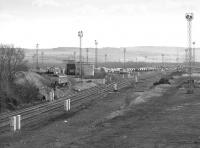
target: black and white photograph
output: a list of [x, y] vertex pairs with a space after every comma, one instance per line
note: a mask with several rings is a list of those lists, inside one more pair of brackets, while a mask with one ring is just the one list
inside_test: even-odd
[[195, 0], [0, 0], [0, 148], [200, 148], [200, 0]]

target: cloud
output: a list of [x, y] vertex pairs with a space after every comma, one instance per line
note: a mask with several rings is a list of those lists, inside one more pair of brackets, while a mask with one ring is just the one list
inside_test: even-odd
[[62, 4], [55, 0], [34, 0], [32, 3], [33, 6], [42, 7], [51, 6], [56, 7], [60, 7], [61, 5]]
[[16, 19], [15, 16], [9, 13], [5, 12], [1, 12], [0, 15], [0, 19], [2, 22], [7, 21], [11, 21]]

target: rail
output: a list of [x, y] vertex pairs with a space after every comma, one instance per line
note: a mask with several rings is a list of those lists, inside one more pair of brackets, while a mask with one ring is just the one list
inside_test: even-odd
[[[20, 118], [22, 128], [29, 125], [34, 123], [34, 122], [38, 123], [43, 117], [47, 116], [51, 116], [53, 112], [59, 111], [59, 114], [66, 112], [64, 109], [64, 101], [70, 99], [70, 108], [74, 109], [85, 101], [92, 98], [97, 97], [95, 98], [103, 97], [113, 90], [113, 84], [116, 83], [118, 84], [118, 89], [121, 89], [130, 85], [132, 81], [135, 81], [131, 78], [126, 78], [124, 79], [118, 80], [112, 83], [105, 85], [104, 87], [100, 86], [91, 88], [80, 92], [75, 94], [62, 97], [57, 100], [50, 102], [48, 102], [34, 106], [16, 111], [14, 112], [0, 114], [0, 132], [5, 132], [11, 130], [11, 117], [19, 115], [21, 116], [21, 120]], [[146, 80], [156, 76], [155, 74], [154, 74], [149, 76], [149, 75], [144, 76], [141, 80]]]
[[96, 97], [100, 97], [106, 94], [110, 91], [113, 90], [113, 85], [114, 83], [118, 83], [118, 88], [120, 89], [129, 85], [130, 84], [128, 79], [119, 81], [106, 85], [105, 87], [100, 86], [98, 87], [94, 87], [90, 89], [81, 91], [81, 92], [71, 95], [59, 98], [60, 99], [50, 102], [48, 102], [34, 106], [16, 111], [14, 112], [4, 113], [0, 114], [0, 131], [2, 132], [9, 131], [10, 129], [10, 118], [14, 116], [20, 115], [21, 117], [21, 127], [22, 127], [30, 123], [36, 118], [39, 116], [42, 116], [42, 114], [53, 112], [59, 109], [63, 110], [64, 112], [64, 101], [68, 99], [72, 100], [71, 101], [71, 108], [73, 109], [75, 105], [81, 101], [83, 101], [88, 98]]

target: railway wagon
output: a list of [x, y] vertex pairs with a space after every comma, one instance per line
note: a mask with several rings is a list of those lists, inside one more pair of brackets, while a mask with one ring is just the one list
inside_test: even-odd
[[52, 81], [52, 85], [60, 87], [63, 87], [68, 85], [69, 87], [70, 83], [67, 75], [57, 75], [59, 76], [55, 76]]

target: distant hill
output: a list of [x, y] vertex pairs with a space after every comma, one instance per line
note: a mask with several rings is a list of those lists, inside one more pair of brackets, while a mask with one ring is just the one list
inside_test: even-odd
[[[156, 62], [157, 61], [161, 61], [161, 54], [165, 54], [165, 60], [168, 62], [173, 61], [171, 62], [175, 62], [177, 58], [177, 55], [179, 55], [179, 60], [183, 60], [185, 52], [185, 48], [181, 47], [177, 47], [147, 46], [139, 46], [135, 47], [125, 47], [126, 49], [126, 61], [143, 61], [147, 60], [148, 61], [152, 61]], [[48, 58], [60, 60], [73, 59], [74, 55], [74, 52], [76, 52], [76, 58], [78, 61], [79, 57], [79, 50], [81, 50], [77, 47], [57, 47], [59, 48], [45, 49], [39, 49], [39, 54], [41, 57], [41, 52], [44, 52], [44, 57], [48, 59]], [[98, 61], [103, 62], [105, 61], [105, 54], [107, 54], [107, 61], [123, 61], [124, 54], [123, 52], [123, 48], [105, 47], [101, 48], [98, 48]], [[95, 55], [95, 49], [93, 48], [89, 48], [88, 57], [89, 57], [89, 61], [93, 63]], [[27, 59], [30, 59], [36, 52], [35, 50], [31, 49], [24, 49], [27, 54]], [[82, 48], [82, 54], [84, 58], [85, 61], [86, 59], [86, 48]]]

